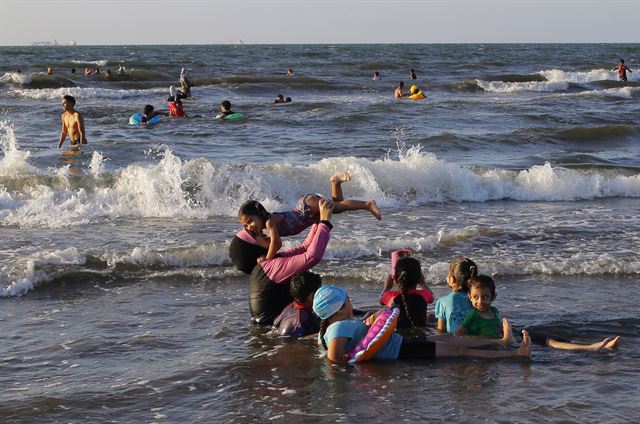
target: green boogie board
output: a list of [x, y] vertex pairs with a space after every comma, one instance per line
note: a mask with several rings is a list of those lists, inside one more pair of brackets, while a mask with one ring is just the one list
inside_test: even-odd
[[234, 113], [226, 116], [224, 116], [221, 114], [217, 115], [216, 118], [217, 119], [233, 120], [237, 120], [243, 118], [244, 116], [244, 114], [240, 113]]

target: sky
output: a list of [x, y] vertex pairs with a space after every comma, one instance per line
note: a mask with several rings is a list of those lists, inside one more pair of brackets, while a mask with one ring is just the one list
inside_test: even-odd
[[27, 45], [37, 41], [75, 41], [80, 45], [189, 44], [228, 44], [241, 40], [247, 44], [348, 43], [514, 43], [519, 42], [550, 43], [640, 43], [640, 0], [384, 0], [160, 0], [0, 0], [0, 45]]

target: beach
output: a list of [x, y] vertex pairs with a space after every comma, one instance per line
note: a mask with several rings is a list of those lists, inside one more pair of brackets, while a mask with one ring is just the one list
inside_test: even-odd
[[[640, 44], [414, 44], [410, 45], [296, 45], [1, 47], [0, 82], [0, 327], [4, 336], [0, 356], [0, 418], [4, 422], [379, 422], [389, 420], [435, 422], [632, 422], [638, 420], [640, 346], [639, 289], [640, 199]], [[281, 339], [250, 323], [247, 276], [234, 269], [228, 256], [229, 243], [240, 226], [236, 213], [244, 200], [257, 199], [270, 211], [290, 210], [304, 193], [330, 194], [329, 176], [344, 169], [354, 177], [343, 186], [347, 198], [376, 199], [384, 217], [380, 223], [365, 211], [334, 215], [332, 237], [323, 260], [313, 269], [327, 282], [347, 288], [355, 308], [376, 309], [392, 250], [410, 247], [421, 262], [427, 282], [438, 298], [450, 292], [444, 280], [450, 259], [465, 254], [497, 282], [497, 307], [519, 328], [540, 328], [558, 336], [587, 342], [620, 334], [623, 344], [614, 351], [571, 353], [534, 345], [531, 361], [454, 360], [330, 365], [314, 341]], [[185, 66], [195, 86], [183, 106], [192, 119], [163, 117], [157, 126], [129, 126], [128, 118], [150, 104], [166, 111], [168, 92]], [[85, 120], [88, 143], [78, 152], [56, 148], [60, 130], [61, 96], [72, 95]], [[422, 88], [428, 99], [417, 101], [392, 98], [399, 81]], [[223, 99], [245, 118], [228, 122], [212, 119]], [[618, 81], [613, 67], [622, 56], [632, 70], [628, 82]], [[113, 70], [112, 78], [81, 75], [85, 67]], [[272, 104], [277, 94], [293, 97], [290, 104]], [[303, 240], [304, 234], [282, 240], [288, 248]], [[408, 80], [408, 69], [415, 68], [418, 80]], [[125, 76], [115, 72], [121, 63], [127, 68]], [[379, 70], [382, 80], [370, 79]]]

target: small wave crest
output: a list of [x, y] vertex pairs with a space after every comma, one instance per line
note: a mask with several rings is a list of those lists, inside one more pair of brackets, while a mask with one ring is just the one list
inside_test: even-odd
[[135, 97], [144, 97], [150, 94], [164, 93], [168, 92], [166, 88], [132, 89], [117, 89], [95, 88], [71, 87], [65, 87], [63, 88], [24, 89], [14, 89], [9, 91], [9, 94], [14, 96], [32, 99], [45, 100], [50, 100], [59, 99], [65, 95], [71, 95], [77, 98], [102, 98], [121, 99]]
[[[0, 164], [0, 187], [5, 187], [1, 224], [22, 227], [44, 227], [55, 228], [124, 217], [167, 217], [204, 219], [211, 216], [235, 216], [241, 203], [249, 199], [259, 200], [269, 210], [289, 210], [304, 193], [329, 193], [329, 175], [344, 169], [354, 175], [347, 188], [350, 198], [376, 198], [382, 207], [411, 207], [437, 202], [483, 202], [497, 200], [534, 201], [573, 201], [612, 197], [640, 197], [640, 175], [626, 168], [599, 169], [593, 168], [574, 170], [547, 163], [518, 171], [492, 168], [470, 168], [442, 160], [416, 146], [398, 152], [398, 156], [375, 160], [358, 157], [341, 157], [327, 158], [305, 165], [289, 164], [253, 165], [218, 163], [202, 158], [184, 161], [165, 146], [158, 147], [155, 153], [150, 153], [152, 162], [131, 164], [114, 172], [103, 172], [103, 155], [95, 151], [86, 171], [87, 177], [79, 181], [63, 169], [39, 170], [27, 164], [28, 154], [19, 150], [10, 126], [5, 123], [0, 128], [5, 156]], [[37, 178], [14, 178], [26, 174]], [[6, 190], [9, 180], [12, 190]]]

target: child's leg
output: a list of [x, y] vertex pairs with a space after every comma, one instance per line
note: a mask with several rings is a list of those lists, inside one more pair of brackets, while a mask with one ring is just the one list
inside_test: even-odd
[[510, 323], [507, 319], [503, 319], [503, 336], [501, 340], [501, 341], [505, 347], [509, 347], [510, 345], [514, 345], [516, 344], [515, 340], [513, 336], [512, 327]]
[[376, 202], [372, 199], [367, 201], [346, 199], [342, 201], [335, 203], [334, 214], [343, 212], [347, 211], [360, 210], [366, 210], [370, 212], [376, 219], [381, 220], [381, 214]]
[[429, 335], [428, 338], [430, 341], [446, 343], [446, 344], [455, 345], [468, 348], [502, 348], [503, 344], [500, 340], [483, 338], [471, 336], [463, 337], [456, 336], [449, 334], [443, 334], [439, 335]]
[[523, 333], [522, 342], [517, 351], [497, 350], [499, 351], [490, 350], [474, 349], [468, 348], [454, 344], [444, 343], [436, 343], [435, 357], [450, 357], [461, 356], [483, 358], [491, 359], [515, 357], [521, 356], [526, 357], [530, 357], [531, 353], [531, 344], [528, 333], [524, 330]]
[[341, 185], [344, 182], [351, 180], [351, 175], [345, 171], [335, 173], [335, 174], [329, 178], [332, 186], [332, 199], [336, 202], [340, 202], [344, 200], [344, 197]]
[[604, 348], [611, 349], [616, 348], [620, 341], [620, 337], [618, 336], [612, 339], [610, 338], [606, 338], [599, 342], [594, 343], [590, 344], [581, 344], [568, 342], [564, 342], [556, 340], [551, 338], [547, 339], [547, 346], [557, 349], [561, 350], [580, 351], [598, 351]]

